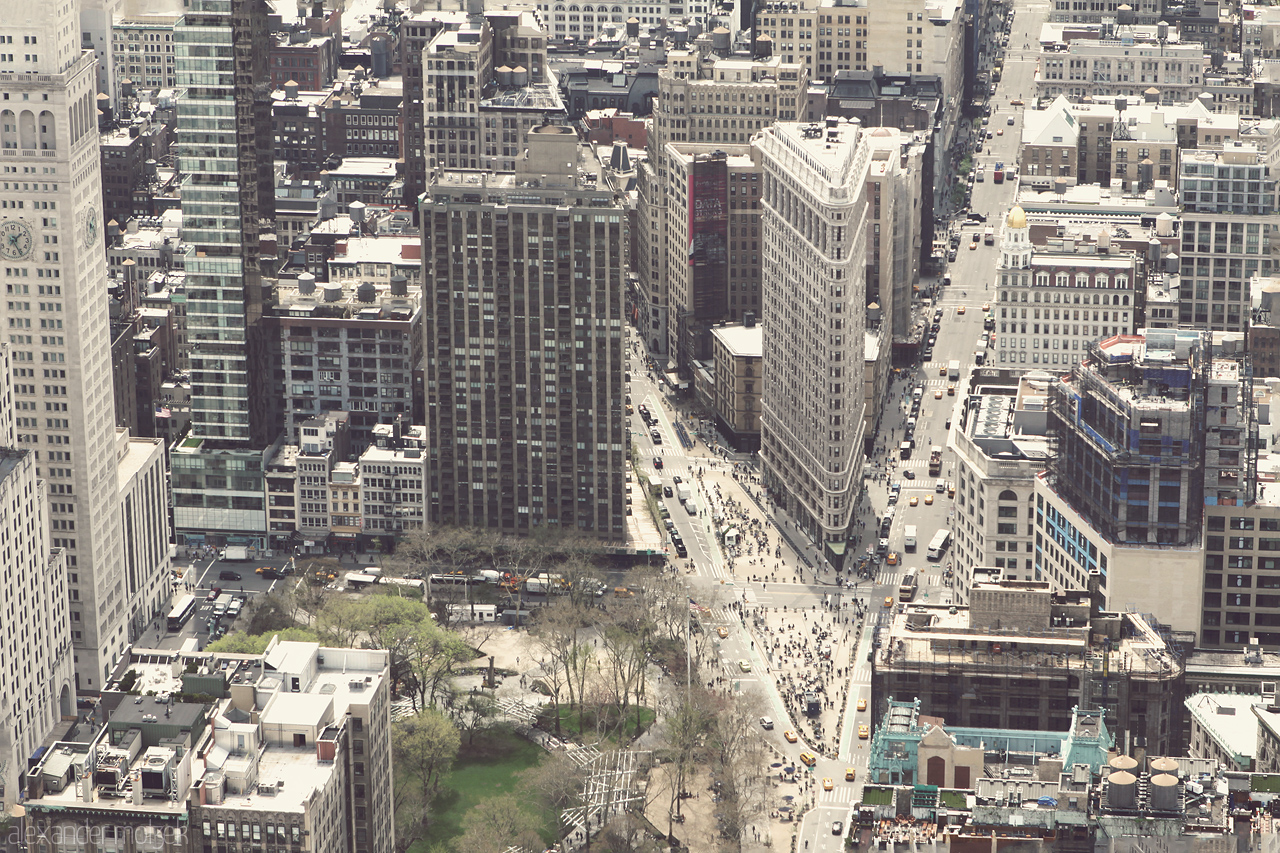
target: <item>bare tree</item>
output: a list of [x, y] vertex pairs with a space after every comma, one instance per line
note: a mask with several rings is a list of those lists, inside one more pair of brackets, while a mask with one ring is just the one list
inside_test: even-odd
[[587, 770], [574, 763], [563, 751], [555, 751], [546, 756], [540, 764], [525, 771], [523, 777], [525, 793], [532, 799], [553, 812], [556, 818], [556, 836], [561, 848], [567, 836], [567, 826], [563, 818], [564, 812], [572, 808], [584, 805], [583, 796]]
[[713, 727], [718, 704], [713, 697], [699, 685], [687, 691], [678, 691], [664, 716], [660, 731], [662, 747], [655, 752], [662, 761], [661, 768], [668, 781], [669, 801], [667, 810], [668, 820], [668, 835], [673, 834], [675, 821], [681, 820], [682, 794], [686, 789], [688, 780], [698, 767], [704, 753], [706, 741]]
[[497, 714], [498, 708], [493, 693], [489, 691], [466, 689], [453, 689], [450, 694], [447, 704], [449, 715], [461, 733], [465, 734], [469, 746], [474, 743], [474, 736], [477, 731], [487, 726]]
[[713, 773], [720, 786], [722, 834], [732, 848], [740, 852], [749, 826], [764, 813], [767, 800], [767, 752], [757, 729], [757, 720], [767, 705], [761, 694], [753, 692], [740, 694], [724, 700], [714, 719], [709, 739]]
[[[543, 657], [552, 660], [557, 683], [562, 676], [564, 686], [567, 690], [570, 708], [579, 710], [580, 722], [582, 715], [581, 700], [585, 693], [586, 679], [594, 656], [581, 640], [584, 631], [580, 615], [567, 600], [561, 599], [541, 609], [536, 620], [530, 625], [530, 641]], [[560, 718], [558, 697], [553, 697], [557, 736], [560, 735]]]

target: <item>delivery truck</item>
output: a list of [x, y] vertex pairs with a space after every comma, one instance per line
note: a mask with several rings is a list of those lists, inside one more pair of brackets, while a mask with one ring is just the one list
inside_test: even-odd
[[915, 552], [917, 545], [917, 529], [915, 525], [906, 525], [904, 529], [904, 549], [909, 552]]

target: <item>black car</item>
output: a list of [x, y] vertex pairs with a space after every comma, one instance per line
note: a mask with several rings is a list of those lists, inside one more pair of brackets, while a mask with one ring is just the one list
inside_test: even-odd
[[684, 559], [688, 557], [688, 551], [683, 542], [681, 542], [674, 545], [678, 557]]
[[219, 580], [226, 581], [238, 581], [242, 580], [241, 574], [237, 572], [229, 570], [222, 570], [219, 574]]
[[843, 834], [843, 824], [841, 820], [837, 820], [832, 823], [832, 834], [838, 836]]
[[664, 497], [669, 498], [673, 496], [673, 490], [671, 486], [664, 486], [663, 491]]
[[971, 212], [967, 215], [968, 220], [983, 223], [987, 222], [987, 217], [979, 212]]

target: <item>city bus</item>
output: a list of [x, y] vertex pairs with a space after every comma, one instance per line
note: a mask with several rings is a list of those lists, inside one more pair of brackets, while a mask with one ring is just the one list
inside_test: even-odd
[[939, 529], [929, 544], [927, 555], [927, 559], [935, 562], [941, 560], [943, 554], [948, 546], [950, 537], [950, 531], [946, 529]]
[[180, 631], [195, 612], [197, 604], [196, 597], [192, 594], [187, 594], [180, 599], [167, 616], [167, 631], [176, 632]]
[[900, 602], [909, 602], [913, 600], [916, 594], [918, 587], [918, 569], [912, 568], [906, 572], [900, 585], [898, 597]]

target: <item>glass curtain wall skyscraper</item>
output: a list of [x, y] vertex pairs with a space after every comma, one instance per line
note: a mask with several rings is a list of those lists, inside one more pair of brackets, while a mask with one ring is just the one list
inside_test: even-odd
[[172, 461], [176, 529], [186, 544], [223, 544], [230, 540], [256, 544], [266, 529], [263, 485], [263, 454], [280, 433], [271, 336], [265, 326], [263, 307], [266, 296], [258, 254], [261, 222], [273, 215], [271, 127], [267, 66], [269, 47], [268, 6], [261, 0], [189, 0], [174, 31], [179, 100], [177, 135], [183, 201], [188, 336], [191, 343], [192, 431], [175, 446]]

